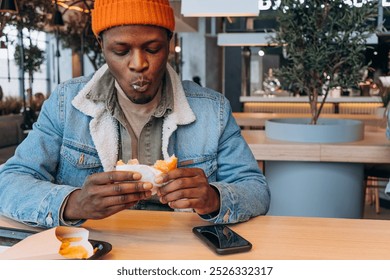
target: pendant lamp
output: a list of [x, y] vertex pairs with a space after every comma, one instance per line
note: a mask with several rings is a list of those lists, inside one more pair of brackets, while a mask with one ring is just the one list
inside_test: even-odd
[[259, 16], [259, 0], [239, 0], [241, 1], [233, 0], [181, 0], [181, 13], [185, 17], [242, 17]]
[[55, 2], [55, 10], [53, 15], [52, 16], [53, 21], [53, 25], [57, 27], [64, 26], [64, 22], [63, 19], [62, 14], [59, 9], [58, 7], [57, 0]]
[[54, 26], [64, 26], [64, 23], [61, 12], [57, 9], [56, 9], [53, 16], [53, 22]]
[[0, 12], [18, 13], [18, 8], [16, 2], [16, 0], [2, 0], [0, 6]]

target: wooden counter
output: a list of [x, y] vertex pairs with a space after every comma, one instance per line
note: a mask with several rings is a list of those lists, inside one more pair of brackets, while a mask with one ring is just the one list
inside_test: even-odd
[[[311, 116], [310, 114], [300, 113], [258, 113], [234, 112], [233, 115], [238, 125], [242, 127], [264, 127], [267, 120], [278, 118], [310, 118]], [[346, 119], [358, 120], [362, 121], [365, 125], [374, 126], [384, 126], [385, 122], [382, 117], [376, 115], [364, 114], [321, 114], [321, 118]]]
[[[277, 96], [273, 97], [251, 96], [243, 96], [239, 98], [243, 105], [243, 112], [260, 112], [283, 113], [311, 113], [308, 97], [289, 97]], [[379, 96], [367, 97], [328, 97], [321, 112], [324, 114], [336, 113], [345, 114], [375, 114], [377, 108], [384, 106]], [[318, 101], [321, 102], [321, 96]]]
[[[112, 250], [104, 259], [139, 260], [225, 260], [229, 259], [244, 260], [287, 260], [291, 259], [304, 260], [342, 260], [346, 259], [357, 260], [371, 260], [390, 259], [390, 241], [389, 237], [390, 221], [380, 220], [287, 217], [269, 216], [260, 216], [243, 223], [231, 226], [231, 228], [254, 244], [252, 250], [245, 253], [223, 256], [216, 255], [198, 239], [191, 231], [194, 226], [205, 224], [195, 213], [188, 213], [127, 210], [102, 220], [89, 221], [84, 225], [90, 232], [90, 238], [105, 241], [112, 244]], [[0, 216], [0, 226], [29, 229], [31, 228]]]
[[[303, 103], [308, 103], [309, 98], [306, 96], [295, 97], [291, 96], [269, 96], [271, 97], [263, 96], [240, 96], [240, 102], [287, 102], [298, 103], [302, 102]], [[346, 96], [336, 97], [332, 97], [328, 96], [325, 103], [382, 103], [380, 96], [356, 96], [352, 97]], [[321, 101], [323, 97], [319, 96], [319, 101]]]
[[249, 145], [257, 161], [271, 160], [269, 161], [305, 161], [328, 162], [343, 162], [366, 163], [390, 163], [390, 142], [386, 137], [384, 129], [374, 129], [372, 130], [366, 130], [364, 140], [360, 141], [345, 143], [319, 144], [296, 143], [283, 141], [274, 140], [267, 138], [264, 130], [242, 130], [242, 135]]

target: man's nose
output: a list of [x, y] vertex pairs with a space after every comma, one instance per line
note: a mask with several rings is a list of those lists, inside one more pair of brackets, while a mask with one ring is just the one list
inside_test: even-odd
[[138, 51], [133, 51], [133, 53], [130, 59], [129, 66], [129, 67], [132, 71], [141, 72], [147, 68], [148, 66], [148, 62], [144, 55], [143, 55], [142, 51], [136, 50]]

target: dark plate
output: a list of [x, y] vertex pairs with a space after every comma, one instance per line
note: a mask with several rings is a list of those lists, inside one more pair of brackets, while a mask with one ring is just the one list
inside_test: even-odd
[[[16, 229], [4, 227], [0, 227], [0, 246], [6, 246], [10, 247], [24, 239], [29, 236], [39, 232], [33, 231]], [[111, 244], [107, 242], [89, 239], [89, 241], [92, 245], [96, 252], [87, 260], [95, 260], [100, 258], [110, 252], [112, 248]]]

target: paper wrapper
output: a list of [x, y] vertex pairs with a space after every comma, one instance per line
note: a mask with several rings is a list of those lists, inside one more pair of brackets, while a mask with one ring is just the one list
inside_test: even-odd
[[150, 166], [146, 165], [139, 164], [135, 165], [129, 164], [123, 164], [121, 165], [117, 165], [116, 168], [117, 171], [129, 171], [141, 173], [142, 177], [140, 181], [147, 182], [149, 182], [153, 184], [152, 193], [154, 196], [157, 192], [157, 188], [162, 186], [162, 184], [159, 184], [155, 183], [155, 179], [157, 175], [161, 174], [162, 172]]
[[88, 230], [81, 228], [60, 226], [34, 234], [24, 239], [6, 250], [0, 254], [0, 260], [14, 260], [18, 259], [22, 260], [37, 259], [35, 260], [65, 259], [59, 252], [62, 244], [61, 240], [65, 238], [73, 238], [80, 239], [80, 241], [71, 242], [71, 246], [76, 246], [81, 245], [87, 250], [89, 259], [93, 254], [93, 248], [91, 244], [88, 240], [89, 234]]

